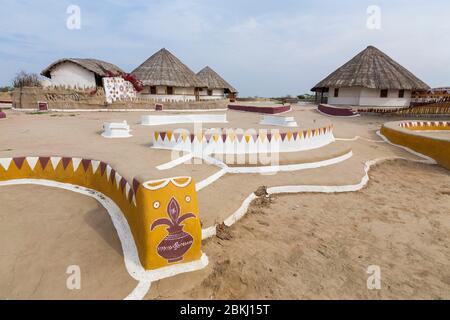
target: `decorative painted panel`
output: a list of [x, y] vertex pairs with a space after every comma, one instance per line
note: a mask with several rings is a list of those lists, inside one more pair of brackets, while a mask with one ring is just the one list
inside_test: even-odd
[[123, 79], [122, 77], [103, 77], [103, 83], [105, 92], [106, 102], [111, 103], [115, 101], [128, 100], [136, 98], [136, 91], [132, 83]]

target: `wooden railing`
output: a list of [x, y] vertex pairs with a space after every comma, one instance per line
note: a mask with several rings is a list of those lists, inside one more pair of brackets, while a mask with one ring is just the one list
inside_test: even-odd
[[399, 116], [450, 116], [450, 101], [443, 101], [445, 102], [430, 103], [403, 108], [362, 108], [358, 109], [358, 112], [365, 114], [369, 113], [370, 114], [394, 115]]

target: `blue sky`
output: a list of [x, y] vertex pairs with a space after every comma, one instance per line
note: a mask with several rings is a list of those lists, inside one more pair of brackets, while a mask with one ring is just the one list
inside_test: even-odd
[[[450, 85], [450, 2], [446, 0], [425, 1], [409, 0], [357, 0], [318, 0], [314, 1], [286, 0], [229, 0], [225, 1], [207, 0], [105, 0], [101, 1], [75, 0], [0, 0], [2, 11], [0, 23], [0, 85], [8, 85], [16, 73], [21, 70], [38, 73], [54, 60], [64, 57], [98, 58], [116, 64], [126, 71], [131, 71], [161, 47], [166, 47], [196, 72], [206, 65], [211, 66], [240, 91], [241, 96], [273, 96], [306, 92], [319, 81], [369, 45], [374, 45], [389, 55], [433, 87]], [[66, 26], [68, 5], [78, 5], [81, 10], [81, 30], [69, 30]], [[367, 9], [371, 5], [377, 5], [381, 10], [381, 30], [371, 30], [366, 27]]]

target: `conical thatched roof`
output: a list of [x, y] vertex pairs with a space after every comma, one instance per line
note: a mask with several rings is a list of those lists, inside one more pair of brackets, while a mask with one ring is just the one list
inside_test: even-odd
[[430, 87], [423, 82], [406, 69], [375, 47], [370, 46], [316, 85], [311, 91], [323, 88], [338, 87], [363, 87], [375, 89], [387, 89], [426, 90]]
[[206, 87], [206, 85], [198, 78], [196, 74], [192, 71], [176, 57], [171, 53], [167, 49], [163, 48], [148, 59], [131, 73], [145, 85], [156, 86], [160, 85], [164, 86], [183, 87]]
[[108, 73], [117, 74], [125, 73], [120, 68], [110, 63], [101, 60], [93, 59], [68, 58], [58, 60], [50, 65], [40, 73], [44, 76], [50, 78], [50, 73], [53, 68], [62, 63], [71, 62], [78, 65], [83, 68], [96, 74], [102, 77], [108, 76]]
[[237, 93], [237, 90], [226, 81], [218, 74], [212, 69], [208, 66], [204, 67], [201, 71], [197, 73], [197, 76], [207, 85], [208, 89], [225, 89], [229, 91], [231, 93]]

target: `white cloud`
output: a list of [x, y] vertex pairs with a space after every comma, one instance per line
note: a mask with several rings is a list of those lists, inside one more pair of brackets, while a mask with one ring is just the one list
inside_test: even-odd
[[196, 72], [205, 65], [210, 65], [238, 88], [242, 95], [255, 95], [266, 96], [301, 93], [307, 91], [317, 82], [369, 45], [377, 46], [431, 85], [448, 85], [450, 70], [450, 22], [448, 15], [450, 4], [444, 0], [424, 3], [417, 1], [378, 1], [382, 11], [382, 30], [370, 30], [366, 28], [367, 8], [373, 1], [361, 1], [357, 4], [353, 1], [286, 1], [250, 0], [243, 2], [232, 0], [226, 2], [198, 0], [148, 1], [141, 0], [129, 1], [112, 0], [89, 2], [85, 0], [78, 0], [82, 13], [82, 30], [70, 31], [65, 28], [66, 8], [73, 1], [18, 1], [6, 0], [1, 9], [10, 13], [0, 23], [0, 65], [1, 69], [0, 84], [6, 84], [16, 71], [24, 68], [30, 71], [39, 71], [53, 60], [65, 56], [84, 56], [108, 60], [130, 71], [161, 47], [167, 47]]

